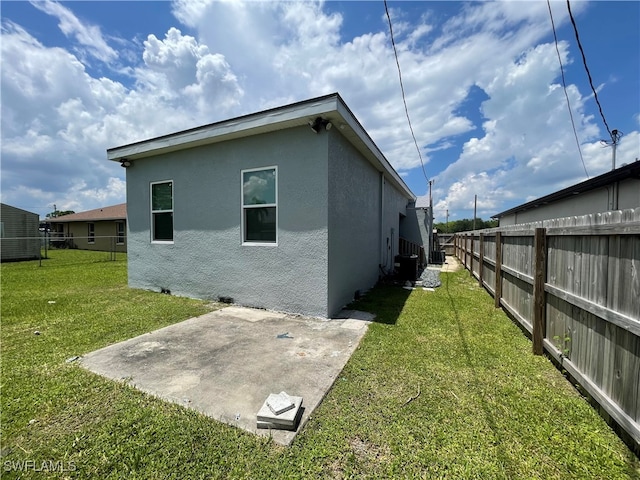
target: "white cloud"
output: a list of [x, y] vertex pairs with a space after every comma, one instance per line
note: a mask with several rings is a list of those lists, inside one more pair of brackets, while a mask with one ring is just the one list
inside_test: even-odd
[[[164, 36], [144, 31], [135, 59], [127, 39], [110, 39], [110, 47], [99, 28], [75, 17], [72, 2], [68, 7], [48, 1], [34, 6], [58, 19], [61, 31], [73, 42], [67, 49], [46, 46], [18, 25], [5, 20], [2, 32], [2, 201], [22, 198], [85, 209], [123, 200], [123, 168], [104, 159], [107, 148], [338, 90], [391, 163], [406, 177], [420, 165], [406, 121], [395, 61], [382, 5], [372, 4], [378, 22], [373, 30], [348, 38], [343, 15], [329, 12], [339, 7], [321, 2], [255, 2], [179, 0], [171, 4], [174, 14], [184, 27], [169, 28]], [[547, 5], [543, 2], [488, 2], [464, 4], [459, 13], [442, 22], [438, 4], [425, 1], [422, 15], [414, 19], [392, 3], [392, 14], [406, 98], [415, 133], [431, 176], [431, 161], [451, 154], [466, 138], [461, 151], [436, 179], [434, 195], [438, 209], [469, 209], [478, 193], [478, 207], [485, 217], [501, 210], [506, 202], [521, 198], [524, 192], [537, 197], [585, 177], [568, 119], [554, 45], [541, 42], [550, 32]], [[585, 103], [591, 100], [571, 84], [567, 87], [587, 168], [592, 176], [605, 171], [610, 164], [610, 149], [601, 148], [595, 119], [585, 114]], [[619, 165], [640, 155], [638, 131], [625, 134], [618, 148]], [[482, 125], [460, 108], [480, 89], [487, 95], [481, 106]], [[84, 66], [93, 57], [107, 64], [113, 74], [94, 78]], [[568, 43], [559, 43], [564, 65], [572, 62]], [[557, 27], [566, 19], [566, 11], [552, 4]], [[576, 15], [588, 7], [584, 1], [572, 6]], [[116, 80], [124, 76], [133, 80], [132, 86]]]
[[[560, 73], [554, 45], [542, 44], [527, 51], [517, 59], [495, 71], [493, 78], [479, 84], [490, 97], [482, 103], [482, 113], [488, 120], [483, 123], [483, 136], [472, 138], [465, 143], [460, 157], [437, 176], [438, 182], [450, 188], [441, 192], [443, 199], [438, 208], [467, 208], [477, 193], [481, 205], [486, 209], [495, 208], [488, 216], [501, 210], [506, 200], [518, 198], [524, 191], [535, 198], [586, 178], [569, 122], [569, 116], [562, 87], [554, 82]], [[584, 101], [576, 87], [571, 85], [567, 90], [571, 103], [586, 166], [591, 176], [602, 173], [605, 166], [602, 156], [594, 156], [589, 146], [598, 135], [598, 130], [591, 118], [583, 115]], [[565, 64], [567, 63], [567, 45], [561, 42], [559, 47]]]
[[236, 78], [221, 55], [210, 53], [208, 47], [174, 29], [169, 31], [164, 42], [150, 37], [141, 64], [130, 71], [136, 80], [134, 88], [128, 88], [119, 82], [106, 77], [94, 78], [87, 72], [81, 59], [60, 47], [47, 47], [18, 25], [5, 21], [2, 26], [1, 56], [4, 67], [1, 72], [2, 100], [2, 197], [5, 202], [39, 208], [42, 214], [50, 210], [51, 203], [85, 209], [100, 207], [105, 201], [124, 202], [124, 191], [118, 182], [123, 182], [124, 173], [118, 165], [106, 160], [105, 150], [110, 147], [183, 129], [229, 116], [243, 94]]
[[[256, 65], [247, 65], [239, 54], [227, 45], [223, 48], [229, 63], [246, 82], [247, 101], [267, 103], [255, 93], [274, 92], [277, 99], [297, 100], [334, 91], [342, 92], [350, 106], [396, 168], [402, 170], [416, 168], [419, 163], [406, 121], [398, 83], [398, 75], [388, 34], [385, 30], [367, 33], [340, 44], [341, 15], [325, 13], [317, 4], [306, 2], [270, 2], [268, 6], [261, 5], [217, 2], [213, 4], [199, 4], [199, 8], [180, 3], [177, 8], [192, 26], [197, 26], [209, 45], [217, 45], [223, 36], [259, 44], [264, 56]], [[548, 13], [545, 6], [526, 4], [521, 9], [506, 4], [468, 7], [459, 19], [450, 21], [444, 28], [446, 41], [428, 53], [414, 47], [418, 39], [433, 31], [424, 14], [417, 25], [411, 25], [394, 9], [391, 14], [401, 19], [398, 50], [409, 110], [419, 144], [427, 161], [433, 145], [445, 138], [465, 133], [475, 128], [470, 120], [454, 112], [467, 97], [472, 85], [485, 85], [488, 92], [498, 72], [505, 72], [513, 58], [523, 54], [535, 39], [548, 31]], [[541, 79], [532, 68], [514, 73], [534, 76], [530, 84], [516, 78], [510, 79], [522, 89]], [[203, 28], [231, 16], [239, 18], [239, 22], [225, 22], [221, 28]], [[522, 106], [521, 113], [539, 103], [533, 93], [528, 104]], [[541, 85], [535, 95], [546, 97], [549, 83]], [[274, 28], [280, 32], [289, 32], [288, 41], [270, 33]], [[547, 50], [545, 62], [556, 62], [553, 50]], [[453, 35], [461, 29], [472, 32], [469, 36]], [[246, 26], [270, 25], [254, 31]], [[555, 70], [546, 77], [550, 81], [558, 74]], [[259, 86], [251, 83], [256, 77], [261, 79]]]
[[75, 38], [79, 46], [85, 52], [103, 62], [108, 63], [117, 59], [118, 55], [116, 51], [108, 45], [101, 32], [100, 27], [93, 25], [87, 25], [78, 19], [70, 10], [58, 3], [48, 0], [37, 0], [30, 3], [38, 9], [48, 14], [56, 17], [59, 21], [59, 28], [66, 36]]
[[177, 28], [171, 28], [167, 33], [165, 39], [160, 41], [152, 33], [144, 43], [145, 48], [143, 56], [147, 72], [140, 71], [142, 77], [151, 83], [165, 91], [165, 98], [178, 99], [181, 103], [188, 99], [191, 103], [198, 106], [198, 110], [205, 116], [208, 109], [222, 107], [223, 111], [228, 110], [238, 104], [243, 92], [235, 75], [223, 55], [210, 53], [209, 48], [189, 35], [184, 36]]

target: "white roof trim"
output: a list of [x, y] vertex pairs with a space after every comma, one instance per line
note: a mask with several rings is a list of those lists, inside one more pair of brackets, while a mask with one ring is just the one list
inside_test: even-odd
[[344, 125], [344, 129], [339, 130], [379, 171], [384, 172], [395, 185], [410, 199], [415, 201], [416, 197], [386, 159], [338, 94], [329, 95], [208, 125], [106, 150], [108, 159], [114, 161], [119, 161], [123, 159], [134, 160], [170, 152], [249, 136], [304, 125], [318, 116], [322, 116], [328, 119], [337, 127]]

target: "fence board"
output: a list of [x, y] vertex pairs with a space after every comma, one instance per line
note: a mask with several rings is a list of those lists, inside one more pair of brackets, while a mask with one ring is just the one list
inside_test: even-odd
[[496, 235], [496, 239], [495, 272], [494, 295], [494, 304], [495, 308], [499, 308], [502, 295], [502, 275], [501, 271], [502, 265], [502, 241], [501, 234], [499, 231]]
[[479, 286], [482, 287], [484, 280], [483, 273], [484, 275], [484, 234], [480, 232], [479, 237], [479, 253], [478, 270], [478, 274]]
[[[494, 296], [496, 307], [501, 306], [535, 338], [534, 311], [542, 315], [546, 332], [541, 342], [544, 348], [566, 366], [568, 370], [635, 441], [640, 442], [640, 310], [640, 208], [632, 210], [565, 218], [465, 233], [456, 238], [458, 256], [464, 258], [466, 266]], [[535, 268], [534, 231], [541, 227], [546, 243], [546, 263]], [[546, 274], [543, 291], [546, 299], [534, 309], [534, 279], [540, 284], [540, 271], [545, 268]]]
[[607, 264], [606, 304], [609, 309], [614, 305], [613, 293], [618, 286], [619, 280], [616, 274], [619, 269], [619, 262], [618, 258], [620, 253], [619, 244], [620, 237], [609, 237], [609, 243], [608, 247], [609, 253], [609, 260]]
[[640, 323], [635, 319], [622, 314], [614, 310], [612, 310], [592, 302], [574, 294], [562, 290], [549, 284], [545, 285], [545, 291], [554, 296], [560, 298], [584, 311], [590, 312], [607, 321], [615, 324], [624, 329], [632, 332], [637, 335], [640, 335]]
[[534, 257], [535, 265], [534, 269], [533, 302], [533, 353], [541, 356], [544, 352], [543, 341], [545, 337], [546, 324], [545, 317], [545, 296], [546, 268], [546, 240], [544, 228], [538, 228], [535, 233], [534, 242], [534, 247], [535, 253]]

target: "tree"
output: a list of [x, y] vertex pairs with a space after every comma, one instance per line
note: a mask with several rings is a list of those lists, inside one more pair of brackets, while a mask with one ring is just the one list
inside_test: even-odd
[[46, 214], [46, 218], [54, 218], [75, 213], [75, 211], [71, 210], [61, 211], [57, 210], [53, 210], [55, 211]]
[[[443, 222], [435, 223], [433, 227], [441, 233], [454, 233], [474, 230], [473, 229], [474, 223], [474, 219], [462, 219], [458, 220], [450, 221], [447, 224]], [[493, 228], [498, 226], [498, 220], [489, 220], [485, 221], [480, 218], [476, 218], [475, 225], [477, 230], [488, 228]]]

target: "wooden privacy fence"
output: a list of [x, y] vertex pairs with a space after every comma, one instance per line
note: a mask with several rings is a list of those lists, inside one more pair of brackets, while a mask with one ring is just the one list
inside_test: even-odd
[[560, 219], [456, 234], [455, 254], [463, 264], [494, 297], [496, 307], [502, 307], [532, 335], [534, 353], [542, 354], [546, 349], [562, 366], [636, 442], [640, 444], [640, 208], [629, 210]]
[[426, 259], [424, 247], [401, 237], [399, 237], [399, 254], [405, 256], [412, 255], [416, 255], [418, 258], [418, 262], [421, 266], [426, 264]]

